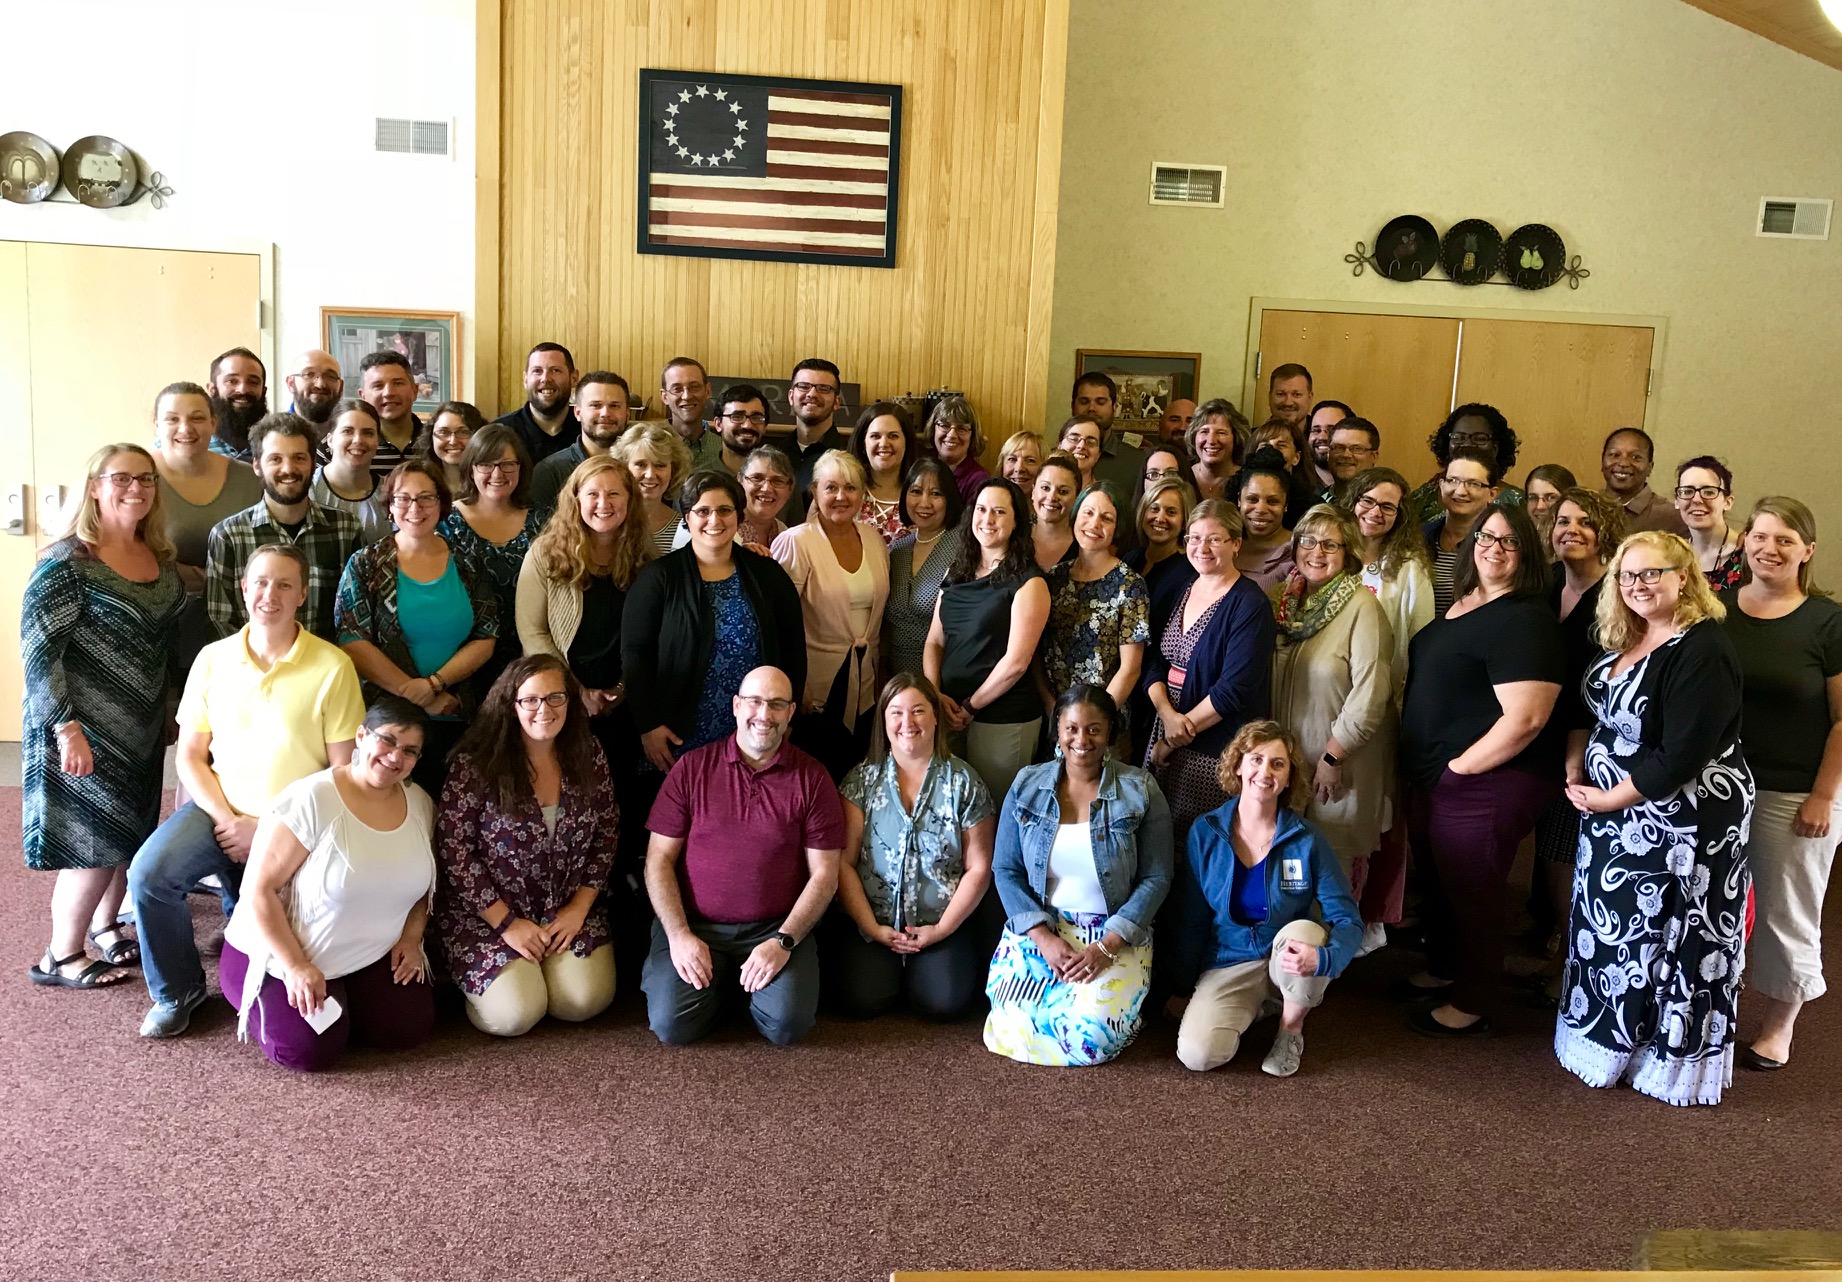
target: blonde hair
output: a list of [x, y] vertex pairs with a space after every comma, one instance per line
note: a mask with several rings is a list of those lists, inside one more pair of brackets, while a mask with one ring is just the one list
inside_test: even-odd
[[1185, 524], [1185, 532], [1192, 530], [1199, 521], [1210, 520], [1222, 525], [1228, 530], [1229, 537], [1238, 541], [1244, 538], [1245, 524], [1238, 507], [1222, 499], [1207, 499], [1198, 503], [1189, 514]]
[[[1148, 541], [1145, 531], [1145, 516], [1154, 502], [1166, 492], [1175, 491], [1178, 498], [1180, 517], [1178, 525], [1180, 531], [1185, 529], [1195, 502], [1193, 494], [1188, 485], [1177, 476], [1163, 476], [1147, 485], [1134, 514], [1134, 526], [1141, 540]], [[1183, 541], [1179, 533], [1178, 542]]]
[[1017, 431], [1004, 440], [999, 452], [1000, 468], [1025, 445], [1034, 445], [1039, 461], [1043, 458], [1046, 452], [1044, 441], [1038, 433], [1027, 431]]
[[1281, 805], [1302, 815], [1311, 800], [1313, 772], [1305, 770], [1304, 749], [1296, 735], [1276, 721], [1262, 720], [1247, 723], [1233, 736], [1218, 761], [1217, 782], [1227, 796], [1236, 797], [1242, 789], [1239, 768], [1247, 752], [1264, 743], [1278, 741], [1284, 745], [1289, 761], [1287, 788], [1281, 799]]
[[573, 470], [558, 493], [555, 511], [532, 542], [530, 553], [545, 578], [579, 589], [585, 589], [594, 575], [591, 547], [592, 534], [582, 518], [580, 492], [586, 483], [603, 475], [618, 477], [628, 499], [628, 512], [614, 536], [614, 550], [607, 569], [615, 585], [624, 591], [631, 586], [641, 566], [652, 555], [652, 544], [636, 509], [637, 487], [625, 463], [611, 455], [589, 456]]
[[[840, 473], [863, 494], [868, 493], [869, 483], [865, 468], [858, 458], [847, 450], [832, 448], [823, 452], [814, 463], [811, 475], [812, 492], [816, 494], [818, 484], [822, 476]], [[807, 523], [816, 524], [820, 522], [819, 504], [815, 500], [810, 506], [807, 515]]]
[[668, 463], [672, 469], [672, 474], [663, 491], [668, 495], [688, 478], [694, 459], [688, 446], [672, 427], [656, 422], [644, 422], [631, 425], [608, 452], [629, 469], [636, 454], [643, 451], [654, 460]]
[[[99, 542], [101, 533], [100, 506], [92, 493], [93, 486], [111, 457], [123, 453], [136, 455], [146, 461], [147, 471], [159, 476], [153, 455], [141, 445], [130, 443], [117, 443], [101, 447], [89, 459], [78, 499], [71, 515], [67, 534], [93, 549]], [[151, 492], [147, 512], [136, 525], [136, 536], [160, 563], [176, 560], [176, 549], [168, 531], [160, 483], [156, 480]]]
[[[1793, 531], [1805, 545], [1813, 547], [1816, 542], [1816, 525], [1814, 516], [1808, 506], [1789, 496], [1766, 496], [1759, 499], [1750, 511], [1742, 535], [1742, 542], [1759, 515], [1773, 516]], [[1812, 560], [1806, 560], [1799, 567], [1797, 577], [1798, 589], [1807, 596], [1828, 597], [1829, 594], [1815, 584], [1811, 572]]]
[[1634, 647], [1644, 636], [1648, 624], [1625, 603], [1617, 578], [1626, 554], [1639, 547], [1650, 547], [1663, 557], [1668, 568], [1682, 573], [1683, 579], [1673, 621], [1679, 631], [1707, 619], [1724, 620], [1725, 608], [1712, 592], [1689, 543], [1676, 534], [1660, 531], [1641, 531], [1624, 538], [1608, 564], [1609, 590], [1601, 590], [1596, 610], [1595, 627], [1601, 647], [1622, 654]]
[[1361, 533], [1351, 512], [1324, 502], [1312, 506], [1300, 519], [1294, 532], [1291, 546], [1294, 562], [1297, 558], [1299, 537], [1308, 533], [1334, 530], [1344, 544], [1344, 571], [1359, 574], [1363, 567]]

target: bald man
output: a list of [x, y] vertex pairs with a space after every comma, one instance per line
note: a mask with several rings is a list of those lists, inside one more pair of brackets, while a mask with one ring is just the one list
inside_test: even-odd
[[788, 675], [771, 666], [749, 671], [732, 700], [736, 734], [687, 753], [674, 764], [650, 813], [645, 879], [656, 916], [642, 978], [651, 1028], [664, 1044], [687, 1045], [711, 1031], [729, 989], [741, 988], [757, 1029], [774, 1044], [788, 1045], [805, 1036], [815, 1020], [819, 993], [819, 965], [813, 931], [836, 892], [845, 829], [841, 798], [823, 766], [786, 740], [796, 701]]
[[288, 367], [285, 382], [292, 399], [292, 411], [313, 426], [319, 438], [323, 440], [329, 428], [333, 412], [343, 395], [344, 381], [336, 359], [323, 350], [311, 349], [297, 355]]
[[1196, 402], [1186, 398], [1176, 398], [1171, 401], [1160, 418], [1159, 433], [1161, 441], [1168, 446], [1182, 441], [1196, 411]]

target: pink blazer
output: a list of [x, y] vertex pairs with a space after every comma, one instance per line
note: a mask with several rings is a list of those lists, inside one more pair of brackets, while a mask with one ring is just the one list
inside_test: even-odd
[[809, 658], [803, 705], [826, 699], [841, 667], [848, 662], [856, 666], [855, 680], [847, 680], [847, 706], [825, 710], [851, 725], [876, 702], [875, 679], [883, 613], [889, 590], [889, 555], [877, 527], [861, 520], [854, 525], [864, 546], [864, 565], [872, 576], [873, 596], [869, 616], [862, 633], [852, 629], [848, 576], [840, 566], [823, 529], [812, 520], [789, 528], [775, 539], [771, 553], [792, 579], [801, 601]]

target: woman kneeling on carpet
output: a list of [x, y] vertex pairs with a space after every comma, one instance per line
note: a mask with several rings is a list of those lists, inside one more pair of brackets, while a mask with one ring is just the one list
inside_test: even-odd
[[439, 936], [451, 975], [465, 993], [467, 1017], [479, 1030], [499, 1036], [521, 1036], [547, 1015], [570, 1022], [588, 1020], [608, 1007], [615, 991], [615, 965], [603, 889], [616, 856], [619, 814], [604, 754], [588, 727], [578, 682], [565, 663], [552, 654], [533, 654], [513, 661], [491, 688], [474, 722], [456, 749], [442, 797], [439, 853], [444, 875], [438, 900]]
[[1195, 821], [1188, 839], [1188, 861], [1200, 892], [1195, 912], [1206, 919], [1189, 922], [1178, 937], [1180, 947], [1194, 951], [1179, 969], [1200, 976], [1183, 1015], [1178, 1036], [1178, 1056], [1187, 1068], [1206, 1072], [1232, 1060], [1247, 1029], [1267, 1008], [1280, 1007], [1281, 1025], [1261, 1070], [1278, 1078], [1296, 1074], [1302, 1054], [1304, 1018], [1322, 1001], [1327, 984], [1347, 966], [1360, 942], [1364, 927], [1340, 862], [1324, 835], [1301, 816], [1314, 791], [1297, 738], [1274, 721], [1258, 721], [1239, 730], [1220, 759], [1219, 778], [1229, 801]]
[[994, 878], [1008, 919], [990, 969], [986, 990], [992, 1005], [983, 1040], [991, 1051], [1024, 1062], [1062, 1066], [1092, 1066], [1115, 1058], [1137, 1034], [1150, 977], [1151, 924], [1169, 889], [1172, 867], [1172, 823], [1165, 797], [1150, 773], [1108, 758], [1107, 751], [1121, 723], [1121, 713], [1104, 688], [1082, 684], [1061, 695], [1054, 710], [1058, 760], [1026, 767], [1018, 774], [1002, 806], [995, 845]]
[[258, 828], [219, 963], [221, 991], [239, 1011], [239, 1038], [253, 1033], [266, 1059], [298, 1071], [325, 1071], [351, 1042], [382, 1049], [406, 1049], [423, 1041], [433, 1028], [434, 1008], [423, 941], [436, 874], [432, 850], [433, 802], [410, 778], [424, 745], [429, 717], [418, 705], [397, 696], [382, 696], [371, 706], [358, 733], [351, 762], [306, 777], [282, 790]]

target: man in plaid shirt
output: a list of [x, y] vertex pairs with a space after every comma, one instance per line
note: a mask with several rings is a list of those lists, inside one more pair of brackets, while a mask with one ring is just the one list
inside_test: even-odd
[[248, 619], [240, 588], [244, 568], [258, 547], [284, 542], [301, 550], [308, 562], [307, 603], [299, 619], [312, 634], [330, 642], [335, 641], [334, 607], [338, 584], [347, 561], [360, 542], [360, 524], [352, 514], [310, 502], [308, 494], [314, 471], [312, 427], [296, 414], [279, 412], [266, 415], [251, 431], [252, 458], [265, 495], [262, 501], [217, 523], [208, 537], [205, 596], [208, 613], [220, 637], [233, 635]]

